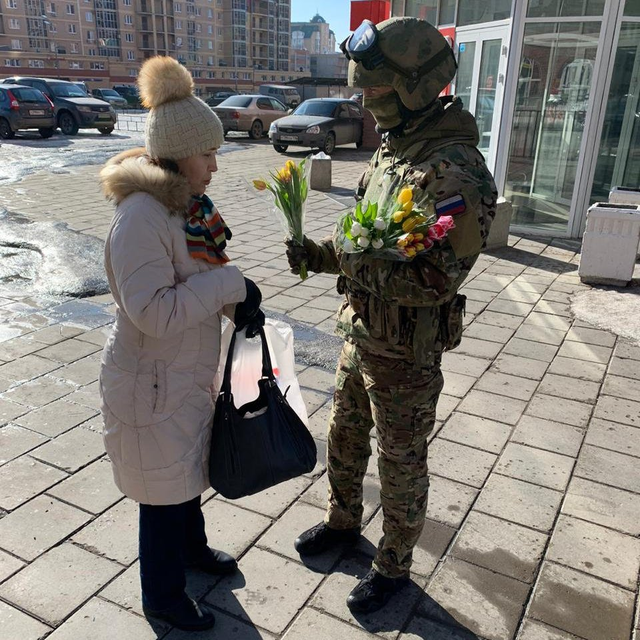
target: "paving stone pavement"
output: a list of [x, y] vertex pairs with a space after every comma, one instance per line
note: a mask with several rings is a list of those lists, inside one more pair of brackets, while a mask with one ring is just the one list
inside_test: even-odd
[[[508, 247], [481, 256], [462, 291], [468, 296], [465, 336], [459, 349], [443, 356], [445, 388], [439, 404], [430, 452], [431, 489], [425, 530], [416, 548], [413, 581], [382, 613], [354, 618], [343, 603], [348, 591], [367, 570], [382, 528], [374, 457], [365, 480], [365, 521], [362, 542], [351, 552], [333, 551], [303, 563], [292, 547], [297, 533], [321, 520], [326, 493], [325, 433], [333, 382], [332, 353], [325, 367], [301, 361], [296, 365], [321, 458], [313, 473], [250, 498], [232, 502], [207, 491], [204, 508], [210, 542], [237, 555], [241, 572], [224, 580], [190, 573], [188, 590], [217, 609], [219, 622], [212, 632], [191, 635], [145, 620], [141, 612], [137, 566], [136, 505], [116, 491], [101, 443], [97, 381], [100, 353], [114, 311], [110, 295], [80, 300], [55, 300], [0, 284], [0, 639], [5, 640], [126, 640], [206, 638], [310, 640], [384, 638], [406, 640], [622, 640], [639, 638], [638, 579], [640, 559], [640, 347], [571, 317], [570, 295], [584, 289], [577, 276], [577, 243], [511, 236]], [[301, 330], [313, 328], [331, 344], [332, 317], [338, 303], [333, 277], [313, 275], [304, 283], [288, 272], [279, 226], [243, 182], [283, 163], [269, 145], [237, 139], [234, 151], [221, 155], [212, 195], [233, 230], [232, 255], [239, 267], [261, 285], [267, 314], [284, 314]], [[104, 239], [113, 209], [99, 195], [96, 166], [86, 166], [65, 175], [34, 174], [13, 185], [0, 186], [0, 205], [33, 219], [62, 221], [77, 231]], [[313, 239], [327, 235], [370, 155], [347, 148], [334, 153], [332, 192], [310, 194], [306, 228]]]

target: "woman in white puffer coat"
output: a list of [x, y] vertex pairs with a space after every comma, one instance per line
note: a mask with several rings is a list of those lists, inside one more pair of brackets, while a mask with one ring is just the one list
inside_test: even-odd
[[144, 612], [187, 630], [207, 629], [215, 623], [212, 611], [192, 601], [185, 593], [185, 567], [192, 565], [211, 573], [228, 573], [237, 569], [235, 558], [208, 547], [199, 497], [208, 486], [208, 464], [213, 406], [211, 385], [219, 362], [222, 313], [233, 314], [237, 328], [264, 323], [259, 288], [230, 264], [224, 248], [232, 235], [205, 191], [216, 168], [216, 151], [224, 141], [221, 122], [208, 106], [193, 95], [193, 81], [187, 69], [169, 57], [155, 57], [144, 63], [138, 81], [144, 104], [150, 108], [145, 131], [145, 149], [126, 152], [111, 160], [101, 172], [102, 189], [117, 206], [105, 247], [105, 268], [117, 308], [114, 328], [104, 348], [100, 376], [105, 447], [110, 457], [116, 484], [124, 494], [140, 503], [140, 569]]

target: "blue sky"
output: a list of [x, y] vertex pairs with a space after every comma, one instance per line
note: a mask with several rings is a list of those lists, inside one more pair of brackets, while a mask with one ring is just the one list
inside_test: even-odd
[[296, 22], [308, 22], [317, 12], [329, 23], [330, 27], [334, 32], [336, 36], [336, 42], [338, 43], [345, 39], [349, 33], [350, 4], [350, 0], [292, 0], [291, 5], [291, 21]]

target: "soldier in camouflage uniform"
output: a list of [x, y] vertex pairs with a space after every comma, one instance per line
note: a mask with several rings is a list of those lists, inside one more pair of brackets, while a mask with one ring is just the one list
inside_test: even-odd
[[[384, 138], [360, 181], [358, 195], [373, 202], [383, 174], [389, 172], [419, 192], [433, 194], [437, 215], [453, 215], [455, 226], [444, 240], [407, 263], [377, 258], [375, 252], [343, 253], [331, 237], [317, 244], [306, 238], [303, 247], [289, 246], [287, 253], [294, 274], [305, 259], [311, 271], [338, 274], [338, 290], [346, 296], [338, 314], [337, 331], [345, 340], [337, 370], [333, 408], [329, 424], [327, 464], [330, 489], [326, 520], [300, 535], [295, 544], [301, 554], [319, 553], [337, 543], [357, 541], [363, 512], [362, 486], [370, 451], [370, 430], [376, 428], [384, 535], [380, 541], [371, 571], [351, 593], [346, 603], [354, 610], [371, 611], [380, 608], [408, 579], [413, 549], [424, 526], [428, 492], [427, 440], [434, 427], [437, 401], [444, 383], [440, 367], [442, 351], [456, 347], [461, 338], [464, 297], [456, 293], [482, 250], [495, 213], [497, 193], [494, 182], [476, 145], [479, 139], [475, 121], [457, 98], [437, 98], [455, 75], [456, 66], [452, 51], [440, 33], [427, 22], [412, 18], [395, 18], [383, 22], [367, 34], [365, 24], [342, 47], [349, 58], [349, 86], [364, 88], [364, 107], [371, 111]], [[369, 59], [358, 57], [358, 36], [368, 46], [374, 33], [378, 48]]]

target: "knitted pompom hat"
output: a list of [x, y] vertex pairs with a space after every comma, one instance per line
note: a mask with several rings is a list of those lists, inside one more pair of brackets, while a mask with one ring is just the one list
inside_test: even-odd
[[189, 71], [175, 59], [165, 56], [156, 56], [145, 61], [141, 68], [138, 79], [138, 84], [143, 105], [149, 109], [145, 130], [145, 144], [147, 152], [152, 158], [178, 160], [202, 153], [212, 148], [219, 148], [224, 140], [223, 127], [217, 115], [201, 100], [193, 94], [194, 83]]

